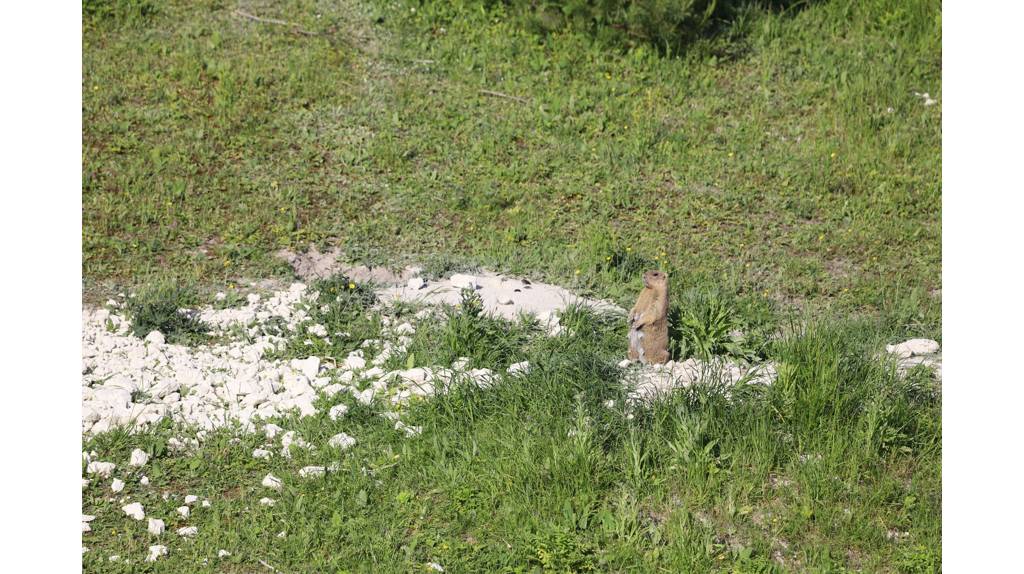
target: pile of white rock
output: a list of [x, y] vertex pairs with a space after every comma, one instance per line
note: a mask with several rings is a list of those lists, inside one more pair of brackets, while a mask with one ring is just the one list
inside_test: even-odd
[[[619, 366], [627, 369], [626, 380], [631, 383], [631, 391], [628, 398], [632, 403], [648, 403], [676, 389], [686, 387], [696, 382], [720, 384], [728, 386], [744, 383], [768, 385], [773, 383], [778, 375], [776, 365], [772, 362], [757, 364], [746, 364], [721, 358], [705, 361], [691, 358], [681, 362], [670, 361], [661, 365], [643, 365], [627, 360], [622, 361]], [[904, 377], [910, 369], [920, 366], [928, 367], [939, 381], [942, 377], [942, 360], [938, 342], [928, 339], [911, 339], [900, 343], [887, 345], [885, 352], [896, 361], [897, 374]]]
[[[437, 308], [425, 307], [410, 321], [399, 322], [381, 309], [382, 337], [366, 341], [338, 364], [313, 356], [289, 360], [267, 360], [266, 353], [279, 349], [301, 331], [327, 340], [338, 335], [311, 321], [307, 308], [317, 304], [319, 295], [298, 282], [265, 298], [253, 292], [241, 306], [227, 309], [203, 308], [196, 315], [229, 342], [197, 347], [169, 344], [162, 333], [153, 330], [143, 340], [131, 335], [129, 321], [119, 314], [117, 302], [108, 301], [108, 308], [82, 311], [82, 405], [83, 433], [97, 434], [118, 426], [142, 428], [167, 418], [204, 431], [234, 423], [251, 432], [254, 422], [297, 411], [300, 416], [316, 415], [318, 398], [347, 393], [360, 404], [382, 404], [385, 416], [415, 397], [431, 396], [456, 384], [473, 384], [486, 388], [508, 377], [529, 372], [529, 363], [514, 364], [504, 373], [468, 368], [468, 359], [457, 360], [449, 367], [419, 367], [389, 371], [384, 368], [391, 357], [404, 355], [416, 330], [415, 322], [429, 319]], [[623, 360], [632, 401], [649, 402], [663, 393], [704, 380], [732, 384], [744, 381], [769, 384], [775, 379], [775, 366], [770, 363], [750, 366], [725, 360], [702, 361], [692, 359], [660, 365], [633, 365]], [[901, 372], [919, 364], [934, 368], [941, 378], [941, 359], [936, 341], [914, 339], [886, 348], [898, 360]], [[529, 282], [486, 276], [496, 289], [531, 291]], [[556, 311], [542, 311], [552, 337], [562, 333]], [[449, 283], [478, 287], [478, 278], [455, 276]], [[396, 429], [415, 435], [414, 429], [395, 419]], [[328, 414], [333, 418], [346, 407], [336, 403]], [[447, 289], [437, 297], [453, 297], [456, 291]], [[547, 304], [555, 304], [555, 295], [547, 294]], [[265, 328], [271, 322], [284, 331]]]
[[[108, 308], [83, 312], [82, 416], [84, 433], [97, 434], [118, 426], [144, 428], [166, 418], [205, 430], [235, 423], [250, 431], [255, 420], [268, 419], [295, 410], [303, 417], [317, 413], [315, 402], [320, 396], [333, 397], [343, 391], [367, 406], [378, 400], [398, 406], [417, 396], [427, 396], [456, 383], [467, 382], [486, 387], [498, 381], [501, 375], [488, 369], [468, 369], [468, 359], [459, 359], [450, 367], [420, 367], [386, 372], [383, 367], [391, 357], [404, 354], [416, 329], [412, 322], [398, 322], [382, 314], [382, 338], [367, 340], [337, 365], [313, 356], [285, 361], [265, 359], [265, 353], [279, 349], [302, 328], [329, 341], [331, 336], [322, 325], [313, 324], [304, 307], [317, 301], [317, 295], [298, 283], [265, 299], [250, 293], [244, 306], [219, 310], [205, 307], [197, 315], [218, 334], [245, 333], [242, 339], [208, 346], [192, 347], [167, 343], [163, 334], [155, 330], [142, 339], [131, 335], [129, 321], [116, 312], [117, 302], [108, 302]], [[266, 335], [263, 325], [276, 318], [286, 332]], [[511, 366], [509, 374], [526, 372], [528, 365], [524, 363]], [[415, 320], [424, 320], [435, 312], [429, 308], [418, 313]], [[332, 417], [345, 405], [335, 405], [331, 410]]]

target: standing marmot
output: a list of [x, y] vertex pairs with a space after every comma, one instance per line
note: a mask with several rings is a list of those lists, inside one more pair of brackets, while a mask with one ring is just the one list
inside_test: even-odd
[[628, 317], [629, 325], [629, 360], [638, 360], [643, 363], [665, 363], [669, 360], [667, 315], [668, 311], [668, 275], [661, 271], [649, 270], [643, 274], [644, 287]]

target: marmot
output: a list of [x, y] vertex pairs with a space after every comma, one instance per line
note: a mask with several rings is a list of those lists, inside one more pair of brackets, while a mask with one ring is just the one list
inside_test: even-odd
[[665, 272], [650, 270], [643, 274], [644, 287], [628, 317], [629, 325], [629, 360], [638, 360], [643, 363], [664, 363], [669, 360], [668, 343], [668, 278]]

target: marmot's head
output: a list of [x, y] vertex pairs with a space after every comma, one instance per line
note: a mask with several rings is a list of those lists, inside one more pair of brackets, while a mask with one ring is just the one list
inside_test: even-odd
[[667, 284], [667, 274], [661, 271], [653, 270], [647, 270], [643, 276], [643, 283], [646, 288], [664, 288]]

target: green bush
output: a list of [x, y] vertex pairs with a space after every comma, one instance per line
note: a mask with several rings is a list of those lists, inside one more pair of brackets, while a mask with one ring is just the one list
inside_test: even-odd
[[93, 23], [112, 22], [119, 24], [139, 22], [147, 20], [156, 13], [156, 6], [149, 0], [84, 0], [82, 6], [84, 21]]
[[567, 28], [586, 31], [602, 41], [620, 45], [651, 44], [664, 53], [675, 53], [701, 34], [707, 32], [715, 21], [728, 19], [738, 2], [734, 0], [479, 0], [475, 2], [495, 11], [502, 10], [522, 20], [525, 26], [532, 31], [543, 35]]
[[695, 357], [705, 360], [713, 356], [722, 355], [751, 360], [763, 356], [767, 345], [777, 326], [774, 313], [769, 302], [765, 300], [743, 299], [722, 289], [703, 286], [684, 290], [669, 307], [669, 329], [670, 351], [675, 359]]
[[162, 281], [153, 284], [140, 291], [126, 302], [126, 312], [132, 323], [132, 331], [135, 336], [144, 337], [154, 330], [159, 331], [164, 335], [167, 342], [182, 344], [196, 343], [203, 339], [208, 329], [195, 315], [185, 308], [197, 302], [194, 291], [171, 282]]

